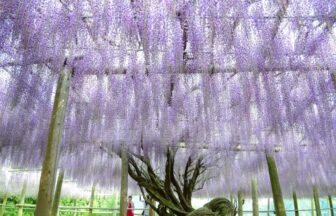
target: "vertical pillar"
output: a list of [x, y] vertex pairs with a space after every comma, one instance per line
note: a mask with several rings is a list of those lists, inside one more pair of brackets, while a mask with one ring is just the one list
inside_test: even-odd
[[35, 216], [46, 216], [50, 214], [54, 192], [55, 185], [56, 173], [58, 166], [59, 155], [62, 138], [64, 122], [64, 118], [68, 99], [69, 91], [69, 85], [70, 79], [71, 69], [65, 65], [62, 71], [59, 76], [56, 91], [52, 113], [50, 125], [48, 135], [48, 139], [43, 165], [40, 180], [39, 190], [38, 195]]
[[322, 216], [320, 205], [318, 191], [318, 189], [316, 185], [314, 185], [313, 188], [314, 201], [315, 205], [316, 212], [316, 216]]
[[120, 199], [120, 216], [126, 216], [127, 206], [127, 199], [128, 181], [128, 155], [127, 151], [124, 146], [123, 146], [121, 150], [121, 163], [122, 161], [121, 168], [121, 180]]
[[74, 215], [72, 216], [77, 216], [77, 207], [76, 209], [77, 204], [77, 200], [75, 198], [74, 200], [74, 207], [75, 207], [74, 211]]
[[270, 216], [270, 198], [268, 198], [267, 201], [267, 216]]
[[23, 214], [23, 207], [25, 200], [25, 196], [27, 187], [27, 183], [26, 180], [23, 184], [22, 190], [21, 192], [19, 204], [18, 213], [17, 215], [20, 216], [24, 215]]
[[259, 214], [258, 204], [258, 200], [257, 185], [255, 180], [252, 180], [251, 184], [252, 188], [252, 200], [253, 212], [253, 216], [258, 216]]
[[5, 207], [7, 203], [8, 194], [7, 192], [4, 196], [1, 209], [0, 210], [0, 216], [3, 216], [5, 212]]
[[63, 170], [61, 170], [58, 177], [57, 182], [55, 194], [53, 201], [52, 207], [51, 216], [57, 216], [58, 214], [58, 210], [61, 194], [62, 186], [63, 182], [64, 174]]
[[95, 184], [93, 184], [91, 192], [91, 195], [89, 207], [89, 212], [88, 216], [92, 216], [93, 212], [94, 199], [95, 193]]
[[238, 216], [243, 216], [243, 198], [242, 193], [239, 189], [238, 194]]
[[314, 216], [315, 215], [314, 211], [315, 211], [314, 203], [314, 199], [311, 199], [311, 216]]
[[272, 187], [273, 199], [275, 210], [277, 216], [286, 216], [285, 208], [283, 199], [282, 194], [281, 187], [280, 183], [277, 169], [275, 160], [273, 156], [269, 154], [266, 154], [266, 157], [268, 168], [271, 184]]
[[334, 215], [334, 211], [332, 197], [331, 195], [328, 195], [329, 204], [330, 208], [330, 212], [331, 214], [329, 215], [334, 216], [336, 215]]
[[294, 204], [295, 216], [299, 216], [298, 202], [297, 197], [297, 196], [296, 192], [293, 192], [293, 198]]

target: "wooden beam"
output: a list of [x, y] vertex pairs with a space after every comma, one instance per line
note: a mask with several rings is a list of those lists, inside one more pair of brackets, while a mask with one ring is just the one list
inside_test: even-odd
[[276, 163], [274, 158], [273, 155], [266, 153], [266, 157], [268, 168], [271, 184], [272, 187], [273, 199], [275, 210], [277, 216], [286, 216], [286, 214], [284, 202], [282, 194], [280, 182], [277, 169]]
[[56, 91], [49, 130], [48, 135], [48, 140], [40, 180], [39, 190], [38, 195], [35, 216], [46, 216], [50, 214], [54, 192], [56, 177], [56, 173], [58, 166], [60, 147], [62, 140], [63, 131], [64, 123], [64, 119], [69, 93], [69, 85], [70, 81], [71, 69], [65, 65], [62, 71], [59, 76]]
[[58, 214], [58, 209], [60, 201], [62, 187], [64, 175], [64, 171], [62, 169], [59, 173], [57, 181], [57, 184], [55, 193], [52, 206], [51, 216], [57, 216]]

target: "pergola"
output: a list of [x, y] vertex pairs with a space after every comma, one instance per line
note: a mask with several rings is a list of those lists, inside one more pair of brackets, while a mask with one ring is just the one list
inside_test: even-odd
[[[47, 216], [58, 198], [55, 189], [57, 173], [81, 185], [96, 184], [103, 188], [121, 188], [121, 214], [125, 214], [128, 182], [128, 173], [136, 168], [130, 164], [130, 154], [143, 154], [150, 159], [155, 169], [165, 172], [166, 149], [179, 149], [172, 170], [185, 167], [189, 155], [201, 156], [209, 168], [207, 181], [196, 196], [217, 196], [238, 193], [240, 211], [242, 195], [253, 189], [254, 198], [273, 195], [277, 215], [285, 215], [282, 195], [306, 196], [313, 191], [318, 204], [318, 195], [335, 195], [336, 158], [336, 47], [336, 3], [328, 0], [115, 0], [87, 0], [81, 1], [59, 0], [2, 0], [0, 4], [0, 96], [0, 166], [24, 169], [41, 169], [36, 216]], [[137, 182], [130, 182], [129, 188], [138, 191]]]

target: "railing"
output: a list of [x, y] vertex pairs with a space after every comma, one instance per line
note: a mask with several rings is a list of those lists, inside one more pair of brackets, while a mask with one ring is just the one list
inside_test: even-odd
[[[97, 207], [77, 206], [59, 206], [59, 212], [73, 213], [78, 215], [82, 214], [87, 213], [91, 210], [92, 210], [94, 214], [105, 215], [119, 215], [119, 208], [103, 208]], [[36, 205], [32, 204], [28, 204], [20, 205], [21, 204], [13, 205], [4, 205], [0, 204], [0, 207], [4, 207], [6, 209], [22, 209], [28, 211], [34, 211]], [[265, 210], [259, 210], [259, 215], [275, 215], [275, 212], [273, 210], [269, 211]], [[329, 215], [331, 210], [331, 208], [321, 208], [322, 215]], [[133, 208], [135, 215], [141, 215], [141, 214], [144, 209], [142, 208]], [[299, 212], [307, 212], [306, 215], [310, 215], [312, 211], [312, 209], [300, 209]], [[252, 215], [253, 211], [251, 210], [245, 210], [243, 211], [244, 215]], [[285, 211], [288, 213], [294, 214], [295, 210], [294, 209], [290, 209]], [[336, 210], [336, 208], [333, 208], [334, 213]]]

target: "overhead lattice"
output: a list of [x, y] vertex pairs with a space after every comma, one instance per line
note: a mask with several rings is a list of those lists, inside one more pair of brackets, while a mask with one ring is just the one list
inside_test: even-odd
[[0, 7], [0, 136], [1, 164], [7, 166], [40, 168], [46, 142], [57, 76], [65, 64], [73, 69], [61, 158], [61, 165], [71, 177], [84, 184], [96, 181], [105, 187], [118, 185], [115, 179], [119, 172], [119, 163], [101, 150], [101, 146], [113, 149], [125, 144], [133, 149], [139, 149], [141, 144], [145, 150], [157, 152], [153, 156], [160, 166], [160, 156], [166, 146], [183, 146], [186, 152], [202, 151], [210, 161], [217, 152], [223, 160], [217, 160], [219, 176], [211, 181], [206, 188], [210, 194], [229, 192], [242, 188], [248, 190], [251, 177], [259, 178], [261, 192], [268, 193], [270, 189], [264, 159], [264, 151], [275, 151], [285, 191], [290, 192], [294, 186], [300, 192], [309, 192], [311, 184], [317, 183], [324, 192], [335, 188], [335, 181], [336, 103], [336, 3], [328, 0], [259, 0], [255, 1], [175, 0], [91, 0], [81, 1], [59, 0], [0, 0]]

